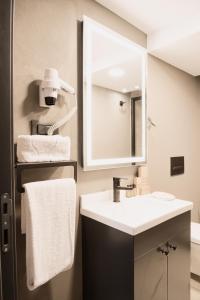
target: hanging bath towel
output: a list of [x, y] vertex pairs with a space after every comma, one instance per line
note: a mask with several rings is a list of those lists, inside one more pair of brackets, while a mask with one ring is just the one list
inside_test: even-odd
[[45, 283], [61, 272], [72, 268], [74, 257], [75, 231], [76, 187], [74, 179], [70, 178], [67, 179], [61, 179], [36, 182], [24, 184], [25, 192], [22, 198], [22, 232], [26, 234], [26, 257], [27, 285], [29, 290], [33, 290]]

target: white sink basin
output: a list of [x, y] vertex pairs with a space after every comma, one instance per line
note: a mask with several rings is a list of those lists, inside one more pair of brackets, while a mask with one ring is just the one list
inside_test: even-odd
[[191, 202], [177, 199], [171, 201], [167, 201], [162, 199], [158, 199], [154, 197], [150, 194], [148, 195], [122, 199], [121, 202], [117, 203], [113, 202], [113, 195], [112, 191], [106, 191], [83, 195], [81, 197], [81, 207], [80, 211], [82, 215], [88, 217], [124, 232], [131, 235], [135, 235], [140, 233], [157, 225], [174, 217], [192, 209], [193, 205]]

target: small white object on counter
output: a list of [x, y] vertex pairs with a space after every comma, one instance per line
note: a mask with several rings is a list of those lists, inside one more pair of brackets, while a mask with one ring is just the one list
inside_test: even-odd
[[176, 197], [172, 194], [163, 192], [159, 192], [155, 191], [157, 192], [153, 192], [151, 195], [156, 198], [161, 200], [170, 201], [176, 199]]
[[81, 214], [109, 226], [129, 234], [133, 236], [145, 231], [170, 219], [181, 214], [191, 210], [193, 206], [192, 202], [176, 199], [172, 201], [166, 201], [156, 198], [150, 194], [146, 195], [123, 199], [118, 203], [113, 202], [113, 191], [113, 190], [83, 195], [81, 197], [81, 206], [80, 210]]
[[148, 168], [145, 164], [144, 166], [139, 166], [138, 169], [138, 177], [144, 178], [148, 178]]
[[144, 184], [149, 184], [148, 178], [146, 177], [134, 177], [133, 182], [135, 185]]
[[150, 187], [148, 177], [148, 168], [145, 164], [144, 166], [139, 166], [138, 169], [138, 176], [136, 177], [134, 177], [133, 183], [134, 183], [136, 190], [136, 195], [143, 195], [148, 194], [152, 191], [150, 191]]
[[71, 142], [69, 137], [63, 137], [59, 135], [48, 136], [46, 135], [19, 135], [17, 141], [17, 158], [19, 162], [44, 162], [70, 160], [70, 152]]

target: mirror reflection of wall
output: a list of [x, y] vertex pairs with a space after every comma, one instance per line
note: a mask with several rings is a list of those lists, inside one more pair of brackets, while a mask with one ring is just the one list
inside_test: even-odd
[[141, 53], [137, 51], [133, 52], [133, 48], [127, 48], [117, 40], [113, 39], [99, 32], [94, 31], [92, 37], [92, 126], [92, 156], [94, 159], [126, 157], [133, 156], [141, 156], [141, 120], [141, 101], [135, 101], [133, 96], [140, 93], [141, 84], [142, 78], [142, 58]]
[[[130, 103], [130, 96], [125, 94], [125, 95], [117, 91], [94, 85], [93, 86], [92, 91], [93, 95], [92, 110], [92, 142], [93, 140], [92, 156], [94, 159], [126, 157], [131, 156], [131, 126]], [[120, 105], [120, 101], [125, 102], [123, 106]]]

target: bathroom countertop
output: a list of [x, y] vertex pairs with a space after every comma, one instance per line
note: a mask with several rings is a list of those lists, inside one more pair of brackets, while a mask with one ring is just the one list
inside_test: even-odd
[[96, 193], [86, 194], [81, 196], [81, 206], [80, 211], [82, 215], [90, 218], [129, 234], [133, 236], [145, 231], [168, 220], [192, 209], [193, 206], [192, 202], [178, 199], [170, 200], [166, 200], [155, 198], [151, 194], [129, 198], [124, 198], [118, 203], [113, 202], [113, 198], [112, 191], [105, 191]]

